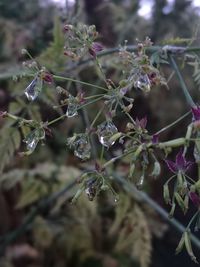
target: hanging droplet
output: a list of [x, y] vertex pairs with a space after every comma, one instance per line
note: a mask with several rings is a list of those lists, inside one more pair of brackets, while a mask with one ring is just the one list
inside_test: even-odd
[[141, 176], [136, 185], [139, 190], [143, 187], [144, 181], [144, 177], [145, 179], [144, 175], [145, 174], [141, 175]]
[[135, 87], [138, 88], [147, 93], [148, 92], [150, 91], [151, 87], [151, 83], [147, 74], [142, 74], [138, 75], [138, 76], [134, 84]]
[[193, 155], [195, 159], [195, 162], [198, 163], [200, 162], [200, 152], [197, 145], [195, 145], [194, 148]]
[[69, 100], [68, 105], [68, 107], [66, 112], [66, 116], [69, 117], [73, 117], [77, 115], [78, 115], [78, 114], [77, 110], [79, 106], [77, 100], [74, 96], [70, 95], [69, 94], [68, 102]]
[[26, 146], [28, 151], [33, 152], [35, 149], [39, 141], [45, 138], [45, 133], [43, 129], [35, 129], [35, 130], [29, 133], [27, 137], [26, 137], [24, 141], [26, 144]]
[[90, 201], [93, 201], [95, 196], [96, 196], [96, 191], [95, 187], [92, 186], [87, 188], [86, 187], [85, 192], [87, 196]]
[[115, 139], [111, 139], [112, 136], [118, 132], [118, 130], [116, 126], [110, 121], [106, 121], [108, 122], [104, 122], [97, 127], [97, 131], [98, 137], [100, 142], [103, 146], [108, 147], [112, 146], [115, 142], [116, 141]]
[[74, 155], [84, 160], [86, 160], [90, 158], [91, 154], [91, 146], [89, 142], [88, 137], [84, 134], [79, 134], [81, 135], [77, 135], [77, 137], [73, 144], [74, 148]]
[[24, 92], [26, 96], [29, 101], [34, 101], [38, 96], [42, 89], [43, 83], [42, 79], [38, 78], [40, 77], [35, 77], [33, 80], [28, 86], [25, 90], [25, 92]]
[[120, 200], [118, 195], [117, 194], [114, 200], [115, 203], [118, 203], [119, 201]]
[[96, 188], [97, 184], [96, 183], [97, 181], [95, 177], [94, 177], [90, 178], [90, 179], [86, 181], [86, 187], [85, 192], [87, 196], [90, 201], [94, 201], [93, 200], [96, 195], [97, 190]]
[[27, 150], [30, 151], [34, 151], [39, 141], [39, 139], [35, 137], [36, 136], [32, 133], [29, 135], [28, 135], [24, 141], [26, 144]]

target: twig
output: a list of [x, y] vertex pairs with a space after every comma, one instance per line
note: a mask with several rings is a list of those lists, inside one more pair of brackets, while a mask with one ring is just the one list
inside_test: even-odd
[[169, 54], [169, 57], [172, 65], [176, 73], [178, 78], [183, 92], [187, 101], [187, 102], [190, 106], [191, 107], [196, 107], [196, 106], [190, 94], [184, 81], [177, 65], [176, 62], [171, 54]]
[[154, 135], [158, 135], [170, 128], [177, 124], [178, 123], [185, 118], [190, 114], [191, 114], [191, 111], [188, 111], [188, 112], [184, 114], [176, 120], [163, 128], [155, 133]]
[[[52, 204], [54, 204], [58, 198], [72, 189], [76, 184], [76, 180], [75, 179], [72, 183], [68, 184], [64, 188], [59, 191], [54, 193], [48, 198], [47, 199], [40, 202], [37, 207], [34, 208], [19, 228], [7, 235], [2, 239], [0, 239], [4, 241], [0, 246], [0, 252], [1, 254], [5, 251], [6, 246], [15, 241], [19, 236], [23, 235], [26, 231], [31, 225], [34, 219], [37, 215], [41, 213]], [[125, 191], [129, 193], [131, 197], [134, 197], [137, 201], [146, 203], [150, 206], [164, 219], [181, 233], [183, 233], [186, 229], [184, 226], [175, 219], [170, 219], [167, 212], [161, 207], [145, 193], [141, 191], [138, 191], [134, 185], [123, 178], [116, 175], [114, 177], [115, 181], [119, 183], [123, 187]], [[194, 245], [199, 249], [200, 249], [200, 240], [197, 238], [192, 234], [191, 235], [191, 240]]]
[[[138, 201], [140, 202], [144, 202], [146, 203], [151, 207], [165, 220], [176, 229], [181, 233], [185, 232], [186, 228], [185, 226], [184, 226], [175, 219], [174, 218], [170, 219], [168, 213], [152, 199], [148, 196], [145, 192], [137, 190], [135, 186], [131, 183], [124, 179], [118, 176], [114, 176], [114, 178], [118, 183], [122, 185], [125, 191], [127, 192]], [[200, 250], [200, 240], [192, 234], [191, 235], [191, 240], [194, 245]]]
[[[174, 52], [173, 53], [173, 54], [180, 53], [181, 50], [183, 52], [181, 53], [199, 52], [200, 52], [200, 47], [188, 47], [190, 48], [179, 46], [170, 46], [170, 51]], [[117, 47], [113, 48], [109, 48], [105, 50], [98, 53], [97, 54], [98, 57], [102, 57], [116, 53], [120, 52], [121, 47]], [[90, 57], [90, 58], [83, 60], [76, 64], [70, 66], [67, 70], [67, 71], [71, 71], [81, 66], [93, 61], [93, 58]], [[146, 52], [149, 53], [153, 53], [158, 51], [162, 51], [163, 48], [166, 48], [166, 46], [151, 46], [153, 47], [149, 47], [145, 48]], [[135, 45], [128, 45], [130, 46], [125, 46], [127, 47], [127, 51], [132, 52], [133, 52], [137, 51], [138, 47]]]

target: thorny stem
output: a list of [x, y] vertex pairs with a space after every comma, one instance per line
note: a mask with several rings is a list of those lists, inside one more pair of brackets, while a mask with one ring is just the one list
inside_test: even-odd
[[175, 71], [179, 80], [182, 90], [185, 96], [186, 100], [190, 107], [196, 107], [196, 106], [190, 94], [189, 93], [188, 89], [184, 81], [177, 65], [175, 59], [174, 61], [174, 57], [171, 55], [169, 55], [170, 60]]

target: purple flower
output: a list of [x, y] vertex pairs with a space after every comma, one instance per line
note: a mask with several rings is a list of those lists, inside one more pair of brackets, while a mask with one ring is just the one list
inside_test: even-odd
[[198, 208], [200, 208], [200, 197], [194, 192], [189, 192], [189, 196], [193, 204]]
[[101, 44], [97, 42], [93, 42], [89, 49], [89, 52], [91, 56], [96, 57], [96, 54], [101, 51], [103, 50], [103, 48], [102, 44]]
[[135, 123], [136, 121], [136, 127], [138, 128], [145, 129], [147, 124], [147, 118], [145, 117], [139, 120], [137, 117]]
[[186, 161], [185, 156], [183, 154], [183, 150], [181, 149], [177, 155], [176, 157], [176, 161], [174, 162], [170, 160], [165, 160], [166, 163], [170, 171], [171, 171], [176, 174], [177, 173], [180, 171], [182, 172], [186, 172], [193, 163], [189, 161]]
[[44, 71], [43, 73], [42, 71], [41, 78], [41, 79], [50, 84], [53, 82], [53, 78], [52, 74], [46, 71]]
[[193, 107], [191, 108], [193, 116], [194, 121], [196, 121], [200, 120], [200, 106], [195, 106], [197, 107]]

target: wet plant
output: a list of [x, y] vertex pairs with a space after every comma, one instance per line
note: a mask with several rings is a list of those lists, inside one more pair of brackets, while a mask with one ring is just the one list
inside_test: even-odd
[[[66, 136], [66, 153], [73, 152], [74, 157], [78, 158], [84, 171], [77, 180], [79, 188], [72, 199], [73, 204], [84, 193], [90, 201], [98, 197], [102, 191], [109, 191], [117, 203], [119, 187], [116, 190], [115, 176], [119, 175], [119, 168], [124, 161], [128, 162], [128, 168], [122, 177], [134, 183], [138, 190], [142, 190], [148, 182], [149, 177], [159, 177], [163, 169], [167, 167], [171, 176], [163, 185], [163, 194], [165, 202], [171, 206], [170, 217], [174, 216], [175, 208], [180, 207], [185, 215], [190, 207], [194, 206], [197, 210], [185, 230], [176, 251], [180, 252], [185, 247], [192, 260], [197, 261], [192, 249], [190, 238], [190, 233], [194, 223], [197, 231], [200, 227], [200, 107], [193, 100], [189, 93], [176, 62], [176, 54], [181, 55], [192, 52], [192, 48], [181, 48], [170, 46], [161, 47], [154, 46], [149, 38], [130, 47], [126, 43], [113, 51], [119, 53], [115, 56], [122, 67], [122, 71], [117, 82], [107, 77], [107, 69], [103, 65], [103, 58], [107, 49], [98, 41], [98, 34], [95, 27], [81, 24], [73, 25], [64, 25], [65, 39], [65, 45], [63, 49], [63, 55], [69, 64], [74, 64], [78, 68], [86, 59], [93, 64], [99, 79], [104, 85], [95, 84], [82, 80], [70, 73], [62, 75], [54, 71], [48, 70], [30, 55], [28, 51], [23, 49], [22, 53], [29, 58], [23, 65], [24, 69], [24, 78], [29, 79], [27, 86], [24, 90], [24, 94], [28, 101], [27, 110], [35, 102], [40, 101], [45, 95], [45, 91], [53, 90], [58, 97], [58, 104], [52, 105], [52, 109], [61, 113], [51, 120], [46, 121], [33, 119], [25, 112], [27, 116], [23, 117], [24, 112], [14, 113], [5, 111], [1, 112], [1, 117], [13, 122], [13, 126], [19, 129], [25, 148], [25, 152], [20, 152], [21, 156], [27, 156], [33, 153], [37, 153], [37, 147], [44, 143], [47, 136], [51, 134], [51, 128], [61, 120], [75, 120], [78, 125], [70, 136]], [[162, 73], [162, 64], [170, 63], [178, 78], [188, 106], [188, 112], [170, 124], [154, 133], [150, 133], [148, 129], [148, 116], [137, 118], [134, 114], [134, 99], [136, 92], [148, 98], [152, 90], [162, 90], [163, 88], [158, 89], [159, 85], [168, 86], [167, 81]], [[178, 138], [163, 141], [160, 137], [163, 132], [174, 126], [190, 115], [191, 120], [185, 131], [185, 135]], [[192, 177], [188, 174], [194, 168], [198, 168], [198, 177]], [[174, 161], [170, 153], [179, 149]], [[192, 157], [188, 151], [192, 148], [194, 152]]]

